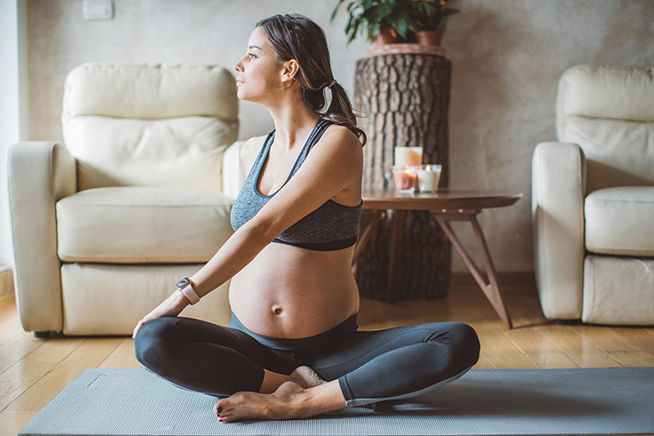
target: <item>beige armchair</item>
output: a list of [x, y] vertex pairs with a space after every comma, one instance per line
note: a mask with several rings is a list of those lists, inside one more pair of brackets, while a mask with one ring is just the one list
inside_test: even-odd
[[[62, 111], [63, 144], [42, 141], [12, 144], [8, 156], [8, 182], [15, 261], [16, 300], [22, 327], [40, 337], [55, 332], [71, 335], [129, 335], [138, 321], [172, 292], [176, 281], [197, 271], [232, 234], [229, 213], [243, 176], [239, 166], [238, 107], [235, 82], [228, 70], [215, 66], [119, 65], [88, 63], [75, 68], [66, 76]], [[226, 283], [206, 296], [199, 304], [187, 307], [181, 314], [227, 325], [230, 317]]]
[[532, 163], [532, 213], [536, 278], [543, 314], [550, 319], [580, 319], [585, 323], [654, 325], [654, 69], [615, 67], [598, 67], [579, 65], [564, 72], [559, 82], [556, 111], [556, 125], [559, 142], [539, 143], [534, 151]]

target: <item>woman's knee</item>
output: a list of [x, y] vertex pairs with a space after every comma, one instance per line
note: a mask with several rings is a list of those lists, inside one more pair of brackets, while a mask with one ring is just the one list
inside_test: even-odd
[[453, 370], [458, 371], [470, 368], [478, 361], [480, 350], [480, 343], [477, 335], [474, 329], [470, 326], [464, 323], [456, 322], [434, 323], [434, 330], [429, 336], [427, 342], [440, 345], [434, 351], [437, 357], [441, 359], [447, 356], [447, 366]]
[[138, 361], [147, 368], [154, 369], [163, 358], [166, 350], [176, 341], [176, 336], [175, 325], [176, 317], [161, 317], [149, 321], [142, 325], [134, 339], [135, 354]]
[[465, 368], [469, 368], [476, 364], [479, 358], [480, 352], [480, 342], [477, 333], [472, 327], [465, 323], [455, 322], [450, 327], [450, 336], [456, 350], [457, 354]]

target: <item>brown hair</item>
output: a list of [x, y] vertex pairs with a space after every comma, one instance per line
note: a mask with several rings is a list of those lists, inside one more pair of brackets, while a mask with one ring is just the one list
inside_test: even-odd
[[[278, 14], [260, 20], [255, 27], [261, 27], [265, 32], [278, 58], [282, 63], [294, 58], [300, 66], [298, 73], [295, 78], [300, 85], [304, 102], [320, 117], [329, 119], [350, 129], [359, 139], [362, 145], [366, 143], [367, 137], [364, 131], [357, 127], [357, 121], [350, 101], [343, 87], [334, 79], [330, 63], [330, 57], [324, 32], [318, 25], [308, 18], [299, 14], [282, 15]], [[331, 102], [328, 108], [324, 109], [326, 102], [324, 91], [326, 87], [330, 88], [332, 96]]]

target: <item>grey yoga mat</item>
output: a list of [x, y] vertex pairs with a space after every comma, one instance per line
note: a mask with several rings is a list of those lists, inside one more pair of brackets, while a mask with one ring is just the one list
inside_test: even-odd
[[654, 367], [635, 368], [558, 369], [546, 370], [472, 370], [459, 379], [421, 396], [397, 402], [380, 403], [376, 412], [365, 408], [345, 409], [302, 420], [252, 421], [219, 423], [211, 410], [217, 398], [177, 387], [145, 369], [87, 369], [44, 408], [19, 434], [26, 435], [241, 435], [259, 434], [280, 435], [408, 434], [425, 435], [602, 434], [627, 434], [654, 433]]

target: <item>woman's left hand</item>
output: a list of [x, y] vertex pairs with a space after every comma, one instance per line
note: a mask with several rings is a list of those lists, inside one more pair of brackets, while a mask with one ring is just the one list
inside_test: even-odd
[[167, 316], [178, 316], [185, 307], [190, 304], [189, 300], [180, 292], [176, 291], [175, 292], [139, 321], [134, 329], [132, 337], [134, 340], [140, 328], [147, 322], [160, 317]]

